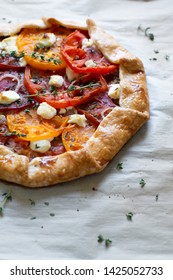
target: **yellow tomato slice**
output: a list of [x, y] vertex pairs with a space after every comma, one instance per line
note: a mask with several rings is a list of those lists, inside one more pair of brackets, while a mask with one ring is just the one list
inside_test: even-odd
[[[60, 45], [63, 38], [67, 37], [67, 36], [71, 31], [68, 29], [61, 27], [55, 29], [55, 28], [51, 27], [46, 29], [26, 28], [20, 33], [17, 39], [17, 46], [20, 52], [24, 52], [24, 57], [27, 63], [32, 66], [39, 69], [48, 70], [59, 70], [65, 68], [66, 65], [63, 59], [60, 54]], [[45, 45], [45, 43], [43, 44], [48, 36], [52, 36], [53, 33], [56, 37], [56, 40], [52, 45], [48, 46]]]
[[78, 150], [84, 147], [84, 146], [89, 139], [94, 133], [95, 131], [95, 127], [93, 126], [80, 127], [76, 125], [73, 126], [65, 127], [62, 133], [62, 141], [64, 146], [67, 151], [71, 151]]
[[29, 113], [24, 111], [20, 112], [21, 113], [11, 114], [7, 115], [7, 122], [8, 128], [10, 132], [15, 132], [16, 135], [20, 138], [26, 141], [35, 141], [44, 139], [48, 139], [54, 137], [59, 136], [62, 132], [68, 120], [68, 117], [62, 117], [56, 116], [50, 120], [44, 120], [40, 117], [37, 115], [36, 110], [31, 109]]

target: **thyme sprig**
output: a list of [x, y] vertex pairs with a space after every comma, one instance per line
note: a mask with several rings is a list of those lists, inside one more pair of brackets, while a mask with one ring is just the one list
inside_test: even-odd
[[2, 215], [6, 204], [8, 201], [12, 201], [12, 198], [11, 191], [8, 192], [3, 194], [4, 197], [0, 204], [0, 215]]
[[24, 133], [18, 133], [15, 131], [11, 131], [13, 132], [0, 132], [0, 134], [8, 137], [9, 136], [13, 136], [24, 137], [28, 136]]
[[18, 53], [15, 51], [11, 51], [10, 54], [10, 56], [16, 58], [20, 58], [24, 57], [25, 53], [23, 51], [19, 53]]
[[152, 41], [154, 41], [155, 37], [153, 33], [148, 32], [151, 28], [150, 27], [144, 28], [140, 25], [139, 25], [137, 29], [138, 31], [142, 31], [145, 35], [147, 37]]
[[47, 96], [51, 93], [54, 97], [55, 96], [58, 94], [64, 94], [64, 93], [76, 90], [82, 90], [86, 88], [90, 88], [90, 89], [94, 87], [95, 86], [100, 86], [100, 82], [95, 83], [91, 82], [90, 83], [86, 85], [74, 86], [76, 85], [69, 86], [66, 90], [65, 92], [65, 90], [61, 92], [56, 91], [55, 88], [50, 88], [49, 92], [46, 93], [46, 92], [43, 93], [39, 91], [35, 94], [25, 95], [25, 97], [26, 97], [30, 98], [28, 97], [43, 96]]
[[78, 89], [82, 90], [86, 88], [90, 88], [90, 89], [94, 87], [95, 86], [100, 86], [100, 83], [99, 82], [93, 83], [95, 82], [90, 82], [90, 83], [86, 85], [82, 85], [78, 87], [78, 86], [73, 85], [67, 88], [67, 91], [71, 91], [78, 90]]

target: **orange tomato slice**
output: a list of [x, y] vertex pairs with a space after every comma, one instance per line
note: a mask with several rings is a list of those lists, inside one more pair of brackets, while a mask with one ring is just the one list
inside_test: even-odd
[[[60, 51], [60, 45], [62, 41], [63, 38], [67, 37], [67, 36], [71, 31], [68, 29], [61, 27], [55, 29], [55, 28], [51, 27], [51, 28], [44, 29], [28, 28], [23, 29], [23, 30], [19, 35], [17, 39], [17, 46], [20, 52], [24, 52], [24, 57], [27, 63], [28, 64], [36, 68], [46, 70], [59, 70], [65, 68], [66, 64], [61, 56]], [[56, 35], [56, 41], [50, 46], [46, 46], [42, 43], [49, 34], [53, 34]]]
[[67, 151], [71, 151], [78, 150], [84, 147], [84, 146], [89, 139], [94, 133], [96, 129], [94, 126], [78, 127], [80, 126], [75, 125], [74, 126], [70, 126], [65, 128], [62, 133], [62, 141], [64, 146]]
[[26, 111], [19, 112], [21, 113], [11, 114], [7, 115], [7, 122], [8, 128], [10, 132], [14, 132], [15, 130], [15, 134], [20, 138], [26, 141], [34, 141], [52, 138], [53, 137], [59, 136], [62, 132], [68, 120], [68, 117], [64, 117], [56, 116], [50, 120], [44, 120], [40, 117], [37, 115], [36, 110], [31, 109], [29, 113], [24, 112]]

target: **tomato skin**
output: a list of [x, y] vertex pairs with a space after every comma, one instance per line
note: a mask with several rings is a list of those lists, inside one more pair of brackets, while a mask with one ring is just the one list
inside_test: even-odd
[[25, 68], [23, 66], [13, 65], [9, 65], [4, 63], [0, 63], [0, 70], [16, 70], [20, 71], [21, 70]]
[[[107, 74], [113, 72], [117, 69], [117, 65], [112, 65], [109, 61], [105, 59], [100, 51], [94, 47], [95, 48], [86, 48], [84, 51], [82, 48], [82, 40], [87, 38], [87, 37], [77, 30], [67, 36], [67, 38], [62, 41], [61, 46], [61, 53], [63, 58], [69, 67], [74, 71], [78, 73], [84, 73], [82, 74], [88, 73]], [[96, 66], [91, 66], [85, 67], [85, 62], [89, 60], [92, 59], [96, 64]]]
[[[63, 92], [63, 98], [59, 98], [57, 95], [56, 98], [52, 96], [50, 92], [47, 93], [47, 96], [42, 96], [37, 93], [41, 90], [40, 86], [33, 83], [32, 84], [31, 77], [31, 73], [30, 68], [28, 65], [25, 70], [25, 75], [24, 82], [26, 87], [31, 95], [35, 95], [34, 98], [39, 102], [46, 102], [50, 105], [57, 109], [64, 108], [71, 106], [75, 107], [86, 102], [90, 100], [90, 98], [100, 92], [103, 92], [107, 90], [107, 84], [104, 78], [100, 75], [90, 75], [84, 76], [79, 78], [79, 81], [88, 79], [87, 80], [88, 82], [94, 80], [92, 79], [97, 79], [100, 85], [97, 87], [89, 88], [84, 90], [83, 95], [79, 96], [77, 96], [76, 90], [71, 91], [71, 96], [69, 96], [68, 92]], [[78, 92], [80, 88], [78, 85]]]

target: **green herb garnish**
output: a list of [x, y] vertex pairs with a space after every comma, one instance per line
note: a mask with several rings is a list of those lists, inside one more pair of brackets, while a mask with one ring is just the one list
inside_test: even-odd
[[108, 247], [111, 245], [112, 241], [109, 239], [105, 239], [105, 246]]
[[47, 206], [49, 206], [49, 202], [45, 202], [43, 203]]
[[11, 191], [8, 192], [3, 194], [2, 196], [4, 197], [2, 201], [0, 203], [0, 215], [2, 215], [4, 210], [4, 208], [6, 204], [8, 201], [12, 201], [12, 198]]
[[131, 221], [134, 214], [132, 212], [128, 212], [126, 215], [127, 219], [130, 221]]
[[4, 136], [15, 136], [22, 137], [26, 137], [27, 135], [23, 133], [18, 133], [15, 131], [11, 131], [13, 132], [6, 132], [5, 131]]
[[38, 146], [36, 142], [35, 147], [35, 149], [39, 149], [40, 148], [39, 144]]
[[122, 164], [123, 165], [122, 161], [121, 163], [118, 163], [116, 168], [118, 169], [116, 170], [122, 170], [123, 168]]
[[170, 56], [168, 55], [166, 55], [164, 56], [165, 60], [167, 60], [168, 61]]
[[100, 234], [98, 237], [97, 241], [99, 242], [97, 243], [101, 243], [104, 242], [106, 247], [109, 247], [112, 242], [110, 239], [102, 237], [104, 236]]
[[97, 242], [98, 241], [100, 243], [101, 243], [105, 240], [103, 236], [101, 235], [99, 235], [98, 238]]
[[139, 25], [137, 29], [139, 31], [145, 32], [144, 33], [146, 37], [148, 37], [151, 41], [155, 41], [154, 40], [155, 37], [153, 33], [148, 32], [151, 28], [150, 27], [144, 28], [143, 29], [141, 25]]
[[30, 200], [29, 198], [30, 204], [35, 206], [35, 200], [34, 202], [31, 198]]
[[36, 217], [34, 216], [29, 219], [32, 220], [36, 219]]
[[18, 53], [15, 51], [11, 51], [10, 54], [10, 56], [16, 58], [20, 58], [24, 57], [24, 52]]
[[144, 179], [141, 179], [139, 183], [141, 186], [142, 187], [144, 187], [146, 183]]

